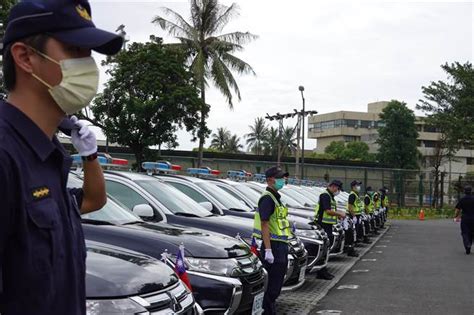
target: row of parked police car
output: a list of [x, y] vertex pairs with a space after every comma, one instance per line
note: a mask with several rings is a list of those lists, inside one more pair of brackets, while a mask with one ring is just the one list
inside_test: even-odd
[[[136, 173], [127, 171], [129, 162], [102, 154], [98, 159], [103, 166], [109, 200], [102, 209], [82, 216], [83, 229], [88, 252], [86, 285], [87, 289], [87, 314], [128, 313], [126, 314], [260, 314], [266, 283], [266, 272], [256, 254], [260, 245], [258, 240], [252, 239], [254, 213], [260, 197], [266, 186], [264, 176], [243, 171], [229, 171], [226, 175], [206, 168], [182, 170], [180, 166], [164, 162], [143, 162], [142, 167], [147, 173]], [[314, 277], [315, 272], [326, 267], [331, 256], [343, 254], [345, 245], [345, 230], [354, 228], [352, 222], [346, 221], [335, 225], [333, 230], [334, 242], [330, 244], [328, 236], [314, 221], [314, 209], [318, 202], [319, 195], [326, 188], [313, 186], [314, 182], [289, 180], [289, 184], [280, 191], [283, 203], [289, 207], [289, 220], [292, 224], [292, 237], [289, 243], [289, 261], [283, 291], [297, 290], [304, 282], [306, 277]], [[70, 173], [68, 187], [73, 188], [82, 187], [81, 160], [80, 156], [73, 156], [76, 166]], [[336, 197], [339, 210], [347, 207], [348, 194], [343, 192]], [[384, 218], [378, 218], [377, 224], [382, 224]]]

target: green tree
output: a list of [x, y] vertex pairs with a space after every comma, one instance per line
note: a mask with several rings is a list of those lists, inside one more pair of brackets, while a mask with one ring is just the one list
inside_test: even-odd
[[421, 110], [427, 114], [427, 123], [437, 127], [445, 137], [445, 149], [450, 152], [455, 151], [465, 145], [474, 145], [474, 70], [471, 62], [467, 62], [463, 64], [456, 62], [451, 64], [447, 63], [441, 66], [448, 76], [448, 81], [443, 81], [431, 82], [430, 85], [422, 88], [424, 99], [419, 101], [417, 105], [417, 109]]
[[228, 144], [230, 137], [231, 139], [231, 134], [229, 130], [226, 129], [228, 128], [220, 127], [222, 128], [218, 128], [216, 133], [212, 134], [212, 137], [211, 144], [210, 148], [215, 149], [221, 152], [225, 150], [227, 144]]
[[86, 111], [86, 118], [103, 129], [109, 140], [130, 147], [136, 158], [137, 163], [140, 166], [147, 148], [156, 145], [176, 143], [176, 129], [185, 127], [189, 132], [198, 127], [199, 120], [198, 111], [202, 105], [199, 96], [199, 91], [194, 81], [192, 73], [184, 66], [183, 60], [184, 56], [162, 45], [161, 40], [151, 36], [151, 41], [146, 43], [132, 43], [127, 50], [106, 59], [103, 64], [108, 66], [107, 74], [112, 78], [106, 83], [104, 91], [95, 99], [92, 108], [93, 118]]
[[278, 130], [277, 128], [271, 127], [270, 127], [263, 141], [263, 151], [265, 155], [277, 156], [278, 152], [279, 137]]
[[[3, 37], [6, 26], [7, 20], [9, 13], [10, 10], [13, 5], [17, 3], [17, 0], [2, 0], [0, 3], [0, 42]], [[4, 86], [3, 75], [3, 69], [2, 71], [3, 65], [1, 59], [0, 62], [0, 99], [1, 99], [5, 97], [7, 92]]]
[[206, 124], [209, 108], [206, 104], [206, 89], [211, 81], [225, 97], [230, 108], [233, 109], [232, 89], [240, 101], [241, 97], [240, 91], [232, 71], [241, 74], [255, 74], [251, 66], [233, 54], [243, 50], [243, 45], [255, 39], [256, 36], [248, 32], [236, 32], [220, 34], [224, 28], [238, 13], [238, 8], [235, 3], [228, 7], [219, 4], [217, 0], [190, 0], [190, 8], [191, 18], [190, 23], [178, 13], [165, 7], [163, 12], [172, 19], [167, 19], [161, 16], [156, 16], [152, 21], [178, 39], [179, 43], [172, 45], [185, 53], [192, 72], [193, 72], [201, 92], [201, 98], [203, 106], [200, 112], [200, 129], [198, 133], [199, 143], [198, 165], [201, 166], [205, 139], [209, 132]]
[[379, 144], [378, 159], [380, 162], [391, 166], [395, 168], [408, 169], [414, 169], [418, 168], [418, 163], [419, 153], [417, 149], [417, 140], [418, 134], [415, 123], [416, 118], [413, 111], [406, 107], [406, 103], [392, 100], [383, 110], [380, 116], [383, 126], [378, 129], [379, 136], [377, 142]]
[[263, 152], [263, 145], [268, 132], [268, 129], [265, 122], [264, 118], [259, 117], [255, 119], [254, 124], [250, 126], [251, 132], [245, 135], [246, 141], [247, 147], [248, 145], [249, 150], [257, 155], [261, 155]]
[[342, 159], [344, 154], [345, 146], [345, 142], [343, 141], [332, 141], [325, 149], [325, 153], [334, 156], [335, 159]]
[[224, 152], [229, 153], [240, 153], [244, 145], [240, 144], [240, 138], [236, 135], [232, 135], [232, 136], [228, 138], [228, 140], [224, 149]]
[[327, 154], [326, 158], [332, 157], [335, 159], [346, 160], [350, 160], [371, 161], [375, 160], [374, 155], [369, 153], [369, 146], [364, 142], [357, 141], [346, 143], [343, 141], [332, 141], [325, 149], [325, 153]]

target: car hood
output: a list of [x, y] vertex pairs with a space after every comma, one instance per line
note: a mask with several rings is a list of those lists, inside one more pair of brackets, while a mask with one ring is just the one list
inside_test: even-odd
[[178, 252], [180, 244], [184, 245], [185, 255], [200, 258], [227, 258], [244, 256], [249, 255], [249, 248], [241, 242], [223, 235], [213, 234], [200, 230], [175, 226], [169, 224], [157, 223], [146, 223], [144, 222], [131, 225], [119, 225], [121, 226], [83, 224], [83, 227], [86, 239], [97, 241], [122, 247], [146, 254], [161, 260], [161, 254], [166, 251], [170, 254], [174, 255]]
[[244, 238], [251, 238], [253, 231], [253, 218], [238, 217], [229, 215], [223, 215], [219, 216], [213, 216], [202, 218], [169, 216], [167, 221], [173, 224], [178, 224], [192, 227], [226, 235], [233, 238], [237, 236], [237, 234]]
[[179, 281], [173, 270], [161, 262], [148, 256], [117, 247], [89, 241], [86, 244], [87, 248], [86, 273], [86, 295], [88, 299], [115, 298], [148, 293], [162, 290], [173, 285]]

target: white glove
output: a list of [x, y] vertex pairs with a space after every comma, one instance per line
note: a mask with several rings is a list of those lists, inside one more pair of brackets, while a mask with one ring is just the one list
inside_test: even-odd
[[97, 152], [98, 148], [97, 146], [97, 142], [95, 134], [89, 128], [86, 124], [86, 121], [82, 120], [78, 120], [77, 116], [71, 116], [70, 120], [74, 124], [74, 128], [71, 132], [71, 141], [74, 147], [79, 153], [79, 155], [84, 156], [88, 156]]
[[273, 264], [274, 260], [274, 257], [271, 249], [265, 249], [265, 262], [266, 260], [269, 264]]

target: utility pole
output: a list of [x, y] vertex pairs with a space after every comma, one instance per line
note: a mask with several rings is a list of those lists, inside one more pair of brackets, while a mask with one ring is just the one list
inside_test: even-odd
[[301, 116], [302, 122], [302, 141], [301, 160], [301, 178], [303, 181], [304, 177], [304, 167], [305, 161], [304, 163], [305, 147], [305, 119], [306, 115], [305, 106], [305, 100], [303, 92], [304, 92], [304, 88], [303, 86], [299, 86], [299, 91], [301, 92], [303, 108], [302, 111], [302, 118]]
[[[300, 128], [302, 120], [308, 115], [312, 115], [317, 114], [317, 111], [297, 111], [295, 108], [293, 113], [282, 114], [278, 113], [276, 115], [270, 116], [267, 112], [265, 119], [272, 121], [276, 120], [279, 124], [278, 148], [278, 153], [277, 162], [279, 166], [280, 164], [282, 152], [282, 136], [284, 128], [283, 123], [284, 119], [288, 119], [298, 117], [298, 121], [297, 125], [293, 129], [293, 135], [297, 129]], [[298, 165], [298, 154], [294, 154], [296, 155], [296, 165]], [[297, 137], [299, 139], [299, 131]], [[294, 175], [298, 176], [298, 172]], [[298, 145], [299, 148], [299, 142]]]

